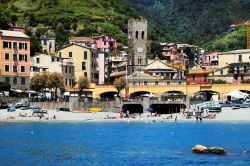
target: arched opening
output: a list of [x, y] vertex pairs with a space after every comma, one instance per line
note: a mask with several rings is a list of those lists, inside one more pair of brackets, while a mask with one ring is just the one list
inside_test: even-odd
[[125, 114], [128, 110], [129, 112], [129, 114], [139, 113], [143, 113], [143, 106], [140, 104], [125, 104], [122, 106], [122, 110]]
[[115, 95], [117, 95], [117, 92], [113, 91], [109, 91], [107, 92], [101, 93], [100, 95], [100, 99], [103, 101], [110, 101], [115, 99]]
[[212, 97], [217, 95], [218, 100], [219, 98], [219, 92], [208, 90], [204, 90], [202, 91], [196, 92], [193, 97], [192, 99], [191, 97], [192, 102], [198, 103], [201, 102], [214, 100], [214, 97], [212, 100]]
[[138, 39], [139, 32], [137, 30], [136, 33], [136, 39]]
[[150, 94], [150, 92], [146, 91], [136, 91], [138, 92], [131, 93], [130, 96], [131, 99], [141, 99], [142, 95], [146, 94]]
[[185, 104], [151, 104], [151, 106], [150, 107], [154, 110], [152, 111], [158, 114], [172, 114], [182, 112], [180, 111], [186, 108]]
[[250, 91], [248, 90], [240, 90], [241, 92], [246, 93], [250, 95]]
[[181, 102], [185, 100], [186, 96], [184, 93], [185, 92], [179, 91], [168, 91], [163, 93], [162, 93], [161, 97], [162, 101], [176, 101], [174, 102], [178, 101]]
[[146, 32], [142, 31], [141, 36], [142, 39], [144, 39], [144, 33]]

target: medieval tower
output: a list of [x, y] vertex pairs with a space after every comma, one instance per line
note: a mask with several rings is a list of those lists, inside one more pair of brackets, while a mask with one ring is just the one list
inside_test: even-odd
[[142, 70], [145, 65], [147, 65], [146, 55], [147, 53], [147, 21], [144, 19], [129, 19], [128, 22], [128, 38], [129, 56], [128, 54], [129, 59], [130, 73], [135, 71]]

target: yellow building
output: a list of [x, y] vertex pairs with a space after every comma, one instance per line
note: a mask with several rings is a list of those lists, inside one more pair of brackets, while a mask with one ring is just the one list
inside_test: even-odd
[[62, 49], [58, 51], [58, 56], [64, 58], [72, 59], [73, 64], [75, 68], [75, 78], [77, 82], [80, 76], [84, 76], [88, 78], [91, 82], [97, 82], [99, 75], [98, 77], [98, 73], [96, 70], [98, 64], [97, 63], [97, 58], [96, 50], [83, 46], [72, 43], [63, 47]]
[[250, 62], [250, 49], [244, 49], [240, 50], [236, 50], [227, 52], [218, 53], [218, 68], [221, 68], [227, 66], [232, 63], [233, 63]]

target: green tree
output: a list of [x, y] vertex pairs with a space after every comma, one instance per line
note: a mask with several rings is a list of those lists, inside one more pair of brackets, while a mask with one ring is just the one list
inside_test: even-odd
[[47, 88], [48, 74], [44, 72], [44, 73], [35, 74], [31, 79], [30, 82], [30, 88], [35, 91], [37, 92], [41, 92], [45, 90]]
[[0, 82], [0, 92], [5, 91], [10, 91], [11, 86], [10, 85], [10, 84], [4, 82]]
[[122, 77], [115, 79], [114, 83], [113, 84], [113, 85], [116, 89], [118, 92], [119, 95], [120, 91], [121, 91], [127, 87], [127, 82], [124, 77]]
[[81, 94], [82, 94], [82, 93], [84, 89], [88, 89], [90, 87], [90, 83], [91, 83], [88, 79], [87, 77], [83, 77], [81, 76], [78, 80], [78, 87]]
[[53, 72], [53, 73], [48, 74], [47, 86], [49, 89], [53, 89], [55, 93], [55, 97], [57, 100], [57, 90], [59, 89], [63, 89], [64, 87], [64, 80], [62, 74], [61, 74], [57, 72]]

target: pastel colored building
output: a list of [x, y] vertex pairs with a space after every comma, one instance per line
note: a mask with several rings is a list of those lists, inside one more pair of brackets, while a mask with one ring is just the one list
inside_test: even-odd
[[74, 67], [72, 61], [72, 59], [64, 58], [43, 54], [39, 54], [31, 58], [31, 69], [30, 76], [33, 77], [34, 75], [35, 74], [45, 72], [51, 72], [49, 73], [56, 72], [61, 73], [64, 79], [64, 83], [65, 87], [69, 88], [73, 88], [74, 82], [75, 82], [74, 73]]
[[200, 68], [198, 69], [190, 70], [188, 74], [187, 84], [208, 84], [212, 83], [210, 77], [208, 77], [211, 72], [212, 74], [213, 70], [214, 69], [204, 69]]
[[218, 53], [218, 67], [220, 68], [226, 66], [227, 66], [232, 63], [235, 63], [250, 62], [250, 49], [243, 49], [241, 50], [237, 50], [226, 52], [224, 52]]
[[115, 53], [117, 49], [117, 44], [116, 39], [110, 36], [105, 36], [103, 35], [94, 37], [93, 38], [95, 41], [95, 48], [96, 48], [98, 52], [114, 53]]
[[76, 83], [80, 77], [83, 76], [87, 77], [90, 81], [94, 83], [98, 83], [99, 73], [97, 69], [99, 68], [97, 60], [98, 58], [98, 54], [97, 54], [95, 49], [90, 48], [76, 44], [72, 43], [65, 46], [61, 49], [58, 52], [58, 56], [63, 58], [67, 58], [72, 60], [73, 64], [75, 67], [75, 75]]
[[55, 46], [56, 42], [56, 39], [53, 34], [49, 35], [45, 35], [41, 36], [40, 41], [41, 39], [41, 44], [43, 53], [47, 54], [54, 55], [56, 50]]
[[0, 81], [6, 82], [10, 84], [13, 89], [27, 90], [29, 89], [30, 73], [30, 38], [26, 35], [23, 33], [18, 31], [14, 31], [0, 30]]
[[79, 45], [91, 48], [95, 48], [96, 47], [95, 40], [89, 37], [71, 37], [69, 40], [70, 44], [74, 43]]
[[219, 62], [218, 57], [218, 53], [216, 52], [214, 53], [212, 53], [204, 55], [202, 61], [202, 65], [205, 66], [218, 66], [218, 60]]

